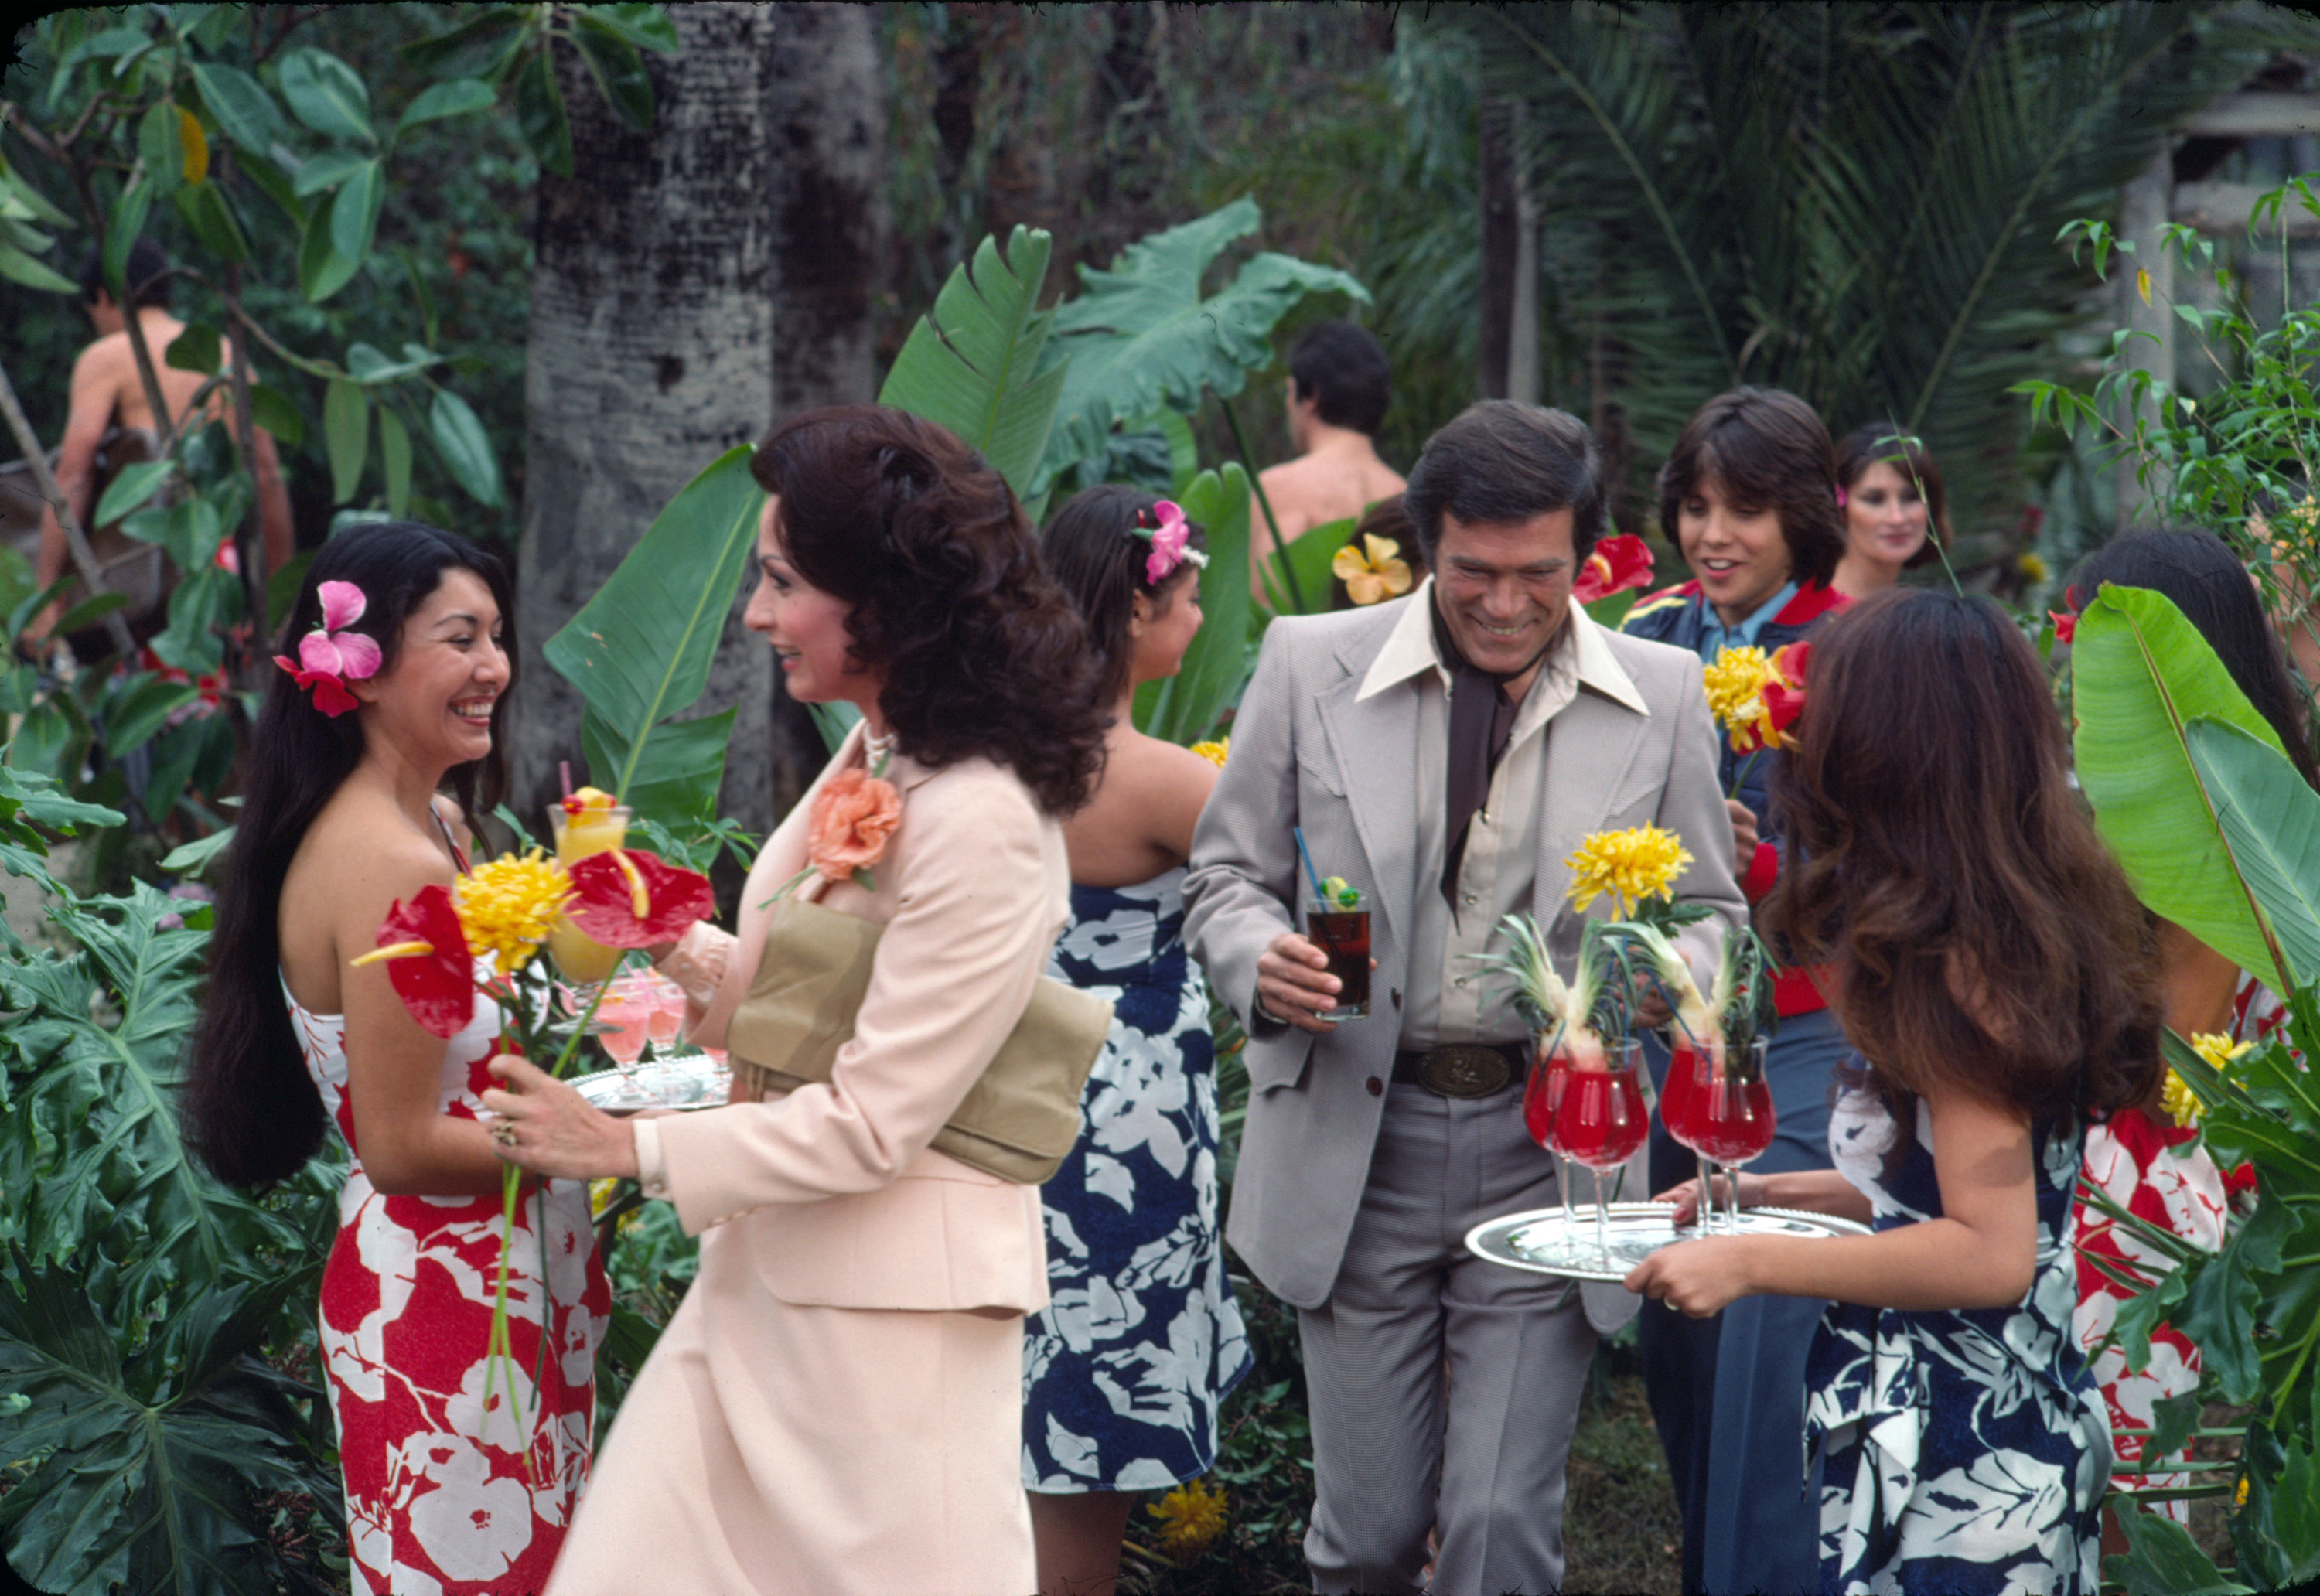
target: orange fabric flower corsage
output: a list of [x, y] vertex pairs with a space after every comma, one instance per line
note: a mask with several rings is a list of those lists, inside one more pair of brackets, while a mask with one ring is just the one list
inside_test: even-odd
[[867, 890], [875, 890], [867, 868], [880, 859], [900, 822], [902, 807], [899, 791], [893, 784], [856, 767], [833, 775], [816, 797], [810, 817], [807, 854], [811, 868], [830, 882], [854, 881]]

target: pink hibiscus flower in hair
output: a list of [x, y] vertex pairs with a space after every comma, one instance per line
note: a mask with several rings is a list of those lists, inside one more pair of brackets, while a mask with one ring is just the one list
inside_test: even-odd
[[1146, 562], [1146, 579], [1154, 586], [1161, 583], [1181, 564], [1189, 559], [1198, 567], [1205, 567], [1208, 562], [1206, 553], [1189, 548], [1190, 527], [1182, 508], [1172, 501], [1158, 500], [1153, 508], [1157, 528], [1148, 535], [1153, 547]]
[[378, 643], [367, 635], [348, 630], [367, 609], [367, 598], [356, 584], [325, 580], [317, 589], [322, 608], [322, 624], [299, 639], [297, 662], [277, 654], [274, 662], [293, 676], [301, 689], [313, 688], [315, 708], [332, 718], [358, 708], [358, 702], [344, 685], [347, 681], [369, 678], [380, 669], [384, 658]]

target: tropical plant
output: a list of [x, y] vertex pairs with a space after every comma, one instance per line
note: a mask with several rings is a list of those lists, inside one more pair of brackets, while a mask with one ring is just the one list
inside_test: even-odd
[[2108, 1213], [2174, 1264], [2121, 1310], [2116, 1330], [2132, 1367], [2147, 1361], [2151, 1329], [2169, 1322], [2199, 1347], [2203, 1379], [2198, 1392], [2159, 1404], [2143, 1455], [2172, 1453], [2193, 1431], [2205, 1403], [2219, 1401], [2251, 1410], [2232, 1482], [2168, 1491], [2167, 1495], [2229, 1495], [2237, 1578], [2221, 1573], [2180, 1526], [2153, 1515], [2121, 1513], [2131, 1550], [2106, 1569], [2136, 1596], [2277, 1589], [2320, 1576], [2320, 1098], [2304, 1061], [2320, 1054], [2320, 908], [2310, 884], [2320, 867], [2320, 803], [2198, 632], [2159, 594], [2106, 586], [2082, 613], [2072, 649], [2078, 765], [2099, 825], [2149, 909], [2191, 929], [2286, 996], [2286, 1031], [2219, 1069], [2170, 1033], [2167, 1060], [2201, 1106], [2202, 1138], [2221, 1165], [2247, 1162], [2257, 1175], [2256, 1207], [2212, 1256], [2115, 1207]]
[[[158, 458], [120, 471], [87, 517], [164, 550], [178, 573], [164, 630], [121, 671], [48, 674], [13, 665], [0, 678], [0, 703], [22, 720], [7, 755], [14, 765], [68, 781], [82, 796], [122, 805], [140, 830], [216, 834], [224, 825], [213, 804], [233, 766], [237, 717], [246, 718], [267, 650], [252, 647], [287, 605], [300, 570], [294, 564], [266, 583], [258, 553], [252, 462], [258, 428], [295, 449], [317, 416], [336, 503], [350, 503], [374, 476], [384, 514], [412, 508], [420, 458], [479, 506], [499, 506], [505, 495], [497, 460], [473, 407], [444, 380], [450, 364], [429, 345], [402, 338], [396, 355], [358, 336], [336, 358], [307, 354], [320, 306], [371, 268], [398, 154], [440, 123], [494, 105], [492, 82], [459, 76], [413, 93], [391, 122], [376, 112], [367, 81], [335, 54], [290, 39], [305, 16], [288, 15], [269, 33], [240, 7], [179, 5], [55, 14], [26, 31], [0, 107], [0, 275], [46, 292], [77, 293], [77, 285], [40, 261], [54, 233], [78, 229], [99, 252], [112, 296], [129, 304], [128, 254], [142, 234], [175, 231], [181, 246], [172, 275], [194, 283], [217, 309], [195, 314], [166, 353], [148, 347], [140, 317], [125, 322], [152, 413], [163, 419]], [[507, 31], [514, 60], [545, 58], [549, 37], [570, 37], [627, 115], [644, 80], [629, 36], [655, 49], [669, 30], [655, 7], [615, 5], [571, 19], [564, 7], [529, 8]], [[157, 361], [206, 379], [176, 426], [159, 395]], [[439, 324], [423, 281], [407, 254], [401, 258], [430, 343]], [[65, 619], [85, 626], [122, 601], [100, 593]], [[42, 452], [12, 399], [8, 421], [26, 457]], [[8, 642], [52, 594], [12, 604]], [[313, 381], [314, 387], [257, 376], [261, 358]], [[101, 833], [100, 854], [118, 853], [127, 833]], [[463, 25], [468, 37], [499, 26], [495, 14]]]
[[[2159, 519], [2210, 528], [2234, 544], [2262, 585], [2275, 613], [2310, 634], [2318, 627], [2308, 596], [2320, 591], [2320, 509], [2311, 498], [2320, 476], [2320, 395], [2315, 395], [2315, 367], [2320, 367], [2320, 304], [2297, 304], [2286, 286], [2277, 324], [2264, 328], [2242, 281], [2218, 261], [2216, 244], [2181, 224], [2162, 229], [2161, 249], [2174, 252], [2186, 271], [2206, 276], [2216, 289], [2214, 306], [2178, 301], [2169, 308], [2196, 333], [2213, 381], [2193, 392], [2134, 363], [2135, 333], [2117, 332], [2091, 393], [2038, 379], [2016, 385], [2031, 399], [2033, 422], [2052, 422], [2069, 438], [2098, 440], [2096, 458], [2105, 465], [2128, 458]], [[2257, 197], [2247, 232], [2252, 247], [2264, 247], [2255, 230], [2268, 221], [2285, 261], [2289, 207], [2320, 219], [2320, 173], [2306, 173]], [[2136, 256], [2135, 245], [2098, 219], [2080, 218], [2065, 226], [2061, 236], [2074, 256], [2084, 247], [2095, 274], [2105, 277], [2115, 255], [2121, 270]], [[2134, 279], [2146, 301], [2154, 292], [2150, 267], [2139, 263]]]
[[128, 895], [80, 897], [47, 872], [40, 832], [120, 822], [0, 766], [0, 861], [45, 895], [70, 950], [32, 947], [0, 925], [0, 1185], [10, 1193], [0, 1226], [0, 1555], [35, 1590], [234, 1593], [252, 1589], [331, 1590], [331, 1565], [317, 1551], [286, 1552], [294, 1536], [322, 1544], [344, 1535], [326, 1403], [299, 1367], [311, 1356], [311, 1302], [335, 1221], [335, 1172], [318, 1165], [259, 1202], [217, 1184], [188, 1153], [174, 1103], [200, 982], [206, 914], [140, 883]]
[[730, 449], [696, 476], [665, 509], [603, 586], [543, 648], [548, 663], [579, 689], [586, 704], [580, 736], [593, 781], [643, 817], [682, 830], [705, 825], [712, 817], [735, 710], [687, 721], [676, 720], [702, 696], [723, 625], [750, 558], [765, 495], [749, 474], [750, 447]]
[[1586, 5], [1462, 8], [1420, 25], [1458, 28], [1477, 44], [1485, 92], [1522, 103], [1525, 159], [1543, 216], [1546, 267], [1560, 308], [1587, 342], [1586, 381], [1557, 400], [1611, 425], [1636, 494], [1690, 412], [1708, 394], [1740, 382], [1782, 385], [1807, 397], [1840, 430], [1890, 415], [1952, 462], [1952, 516], [1980, 531], [2018, 494], [2015, 461], [2020, 417], [1999, 395], [2051, 364], [2055, 336], [2083, 322], [2083, 280], [2048, 242], [2069, 218], [2100, 211], [2152, 157], [2164, 125], [2243, 81], [2274, 47], [2317, 37], [2307, 20], [2222, 6], [2059, 8], [2030, 5], [1694, 7]]

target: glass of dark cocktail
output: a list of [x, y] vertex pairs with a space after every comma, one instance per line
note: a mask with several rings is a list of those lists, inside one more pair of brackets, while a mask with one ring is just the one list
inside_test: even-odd
[[1370, 914], [1366, 908], [1348, 908], [1337, 903], [1309, 901], [1306, 906], [1307, 937], [1328, 958], [1328, 973], [1341, 983], [1334, 1007], [1317, 1015], [1322, 1020], [1337, 1021], [1365, 1017], [1369, 1014], [1370, 975]]

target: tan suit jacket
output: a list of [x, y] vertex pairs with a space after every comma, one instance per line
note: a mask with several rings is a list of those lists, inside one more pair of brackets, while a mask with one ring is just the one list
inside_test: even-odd
[[[1069, 910], [1069, 873], [1061, 829], [1011, 773], [980, 758], [930, 771], [898, 753], [888, 774], [902, 793], [902, 816], [866, 891], [851, 882], [800, 888], [830, 909], [885, 923], [870, 988], [829, 1079], [775, 1101], [639, 1121], [639, 1156], [648, 1191], [673, 1201], [686, 1231], [744, 1230], [762, 1284], [777, 1300], [799, 1305], [913, 1310], [1039, 1310], [1049, 1300], [1038, 1188], [1001, 1180], [933, 1151], [929, 1145], [1020, 1018]], [[862, 762], [859, 727], [766, 844], [748, 878], [736, 935], [697, 926], [662, 963], [696, 1005], [688, 1035], [704, 1046], [723, 1047], [726, 1026], [757, 969], [770, 900], [805, 865], [811, 800], [832, 773]]]
[[[1415, 894], [1438, 888], [1420, 876], [1414, 842], [1418, 805], [1444, 798], [1417, 791], [1418, 678], [1358, 699], [1364, 676], [1412, 597], [1346, 613], [1277, 620], [1267, 630], [1255, 676], [1236, 718], [1230, 758], [1199, 821], [1185, 891], [1188, 945], [1251, 1035], [1245, 1056], [1252, 1087], [1228, 1222], [1228, 1238], [1272, 1292], [1296, 1306], [1319, 1307], [1331, 1293], [1360, 1201], [1393, 1066], [1400, 995], [1411, 981], [1440, 978], [1409, 970], [1408, 936]], [[1679, 939], [1704, 991], [1713, 975], [1713, 940], [1746, 913], [1733, 871], [1733, 837], [1717, 773], [1717, 737], [1694, 655], [1598, 629], [1651, 710], [1646, 715], [1587, 687], [1551, 721], [1541, 787], [1535, 899], [1541, 923], [1550, 920], [1569, 881], [1568, 857], [1591, 831], [1654, 823], [1678, 832], [1695, 860], [1677, 884], [1678, 898], [1708, 903], [1717, 913]], [[1299, 928], [1291, 910], [1304, 893], [1291, 825], [1301, 825], [1313, 853], [1363, 892], [1372, 908], [1372, 1015], [1319, 1038], [1254, 1013], [1257, 959], [1280, 932]], [[1600, 1328], [1624, 1321], [1636, 1300], [1618, 1288], [1588, 1288], [1588, 1314]]]

